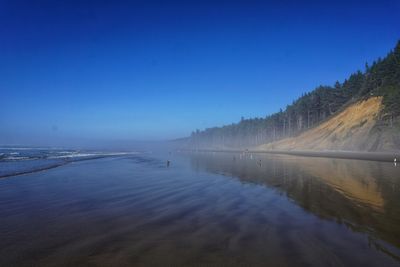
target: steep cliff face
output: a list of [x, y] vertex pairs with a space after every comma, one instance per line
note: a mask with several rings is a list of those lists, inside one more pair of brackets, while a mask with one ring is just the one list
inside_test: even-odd
[[259, 146], [258, 148], [264, 150], [316, 150], [320, 151], [333, 150], [358, 151], [398, 151], [400, 147], [400, 132], [396, 122], [386, 125], [380, 125], [381, 121], [379, 118], [382, 114], [384, 107], [382, 103], [382, 97], [372, 97], [366, 100], [360, 101], [349, 106], [328, 120], [322, 123], [314, 128], [310, 129], [295, 137], [287, 138], [274, 142]]

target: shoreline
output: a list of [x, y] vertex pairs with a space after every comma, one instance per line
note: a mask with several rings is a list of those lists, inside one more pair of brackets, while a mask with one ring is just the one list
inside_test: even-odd
[[103, 155], [94, 157], [87, 158], [83, 158], [71, 160], [70, 159], [49, 165], [31, 169], [9, 173], [4, 174], [0, 174], [0, 179], [8, 178], [10, 177], [23, 175], [28, 174], [45, 171], [48, 170], [63, 166], [71, 163], [83, 161], [93, 160], [105, 158], [110, 157], [115, 157], [118, 155]]
[[62, 162], [60, 163], [59, 163], [43, 167], [30, 170], [23, 171], [17, 172], [9, 173], [2, 175], [0, 175], [0, 179], [16, 176], [27, 174], [29, 174], [43, 171], [48, 170], [62, 166], [66, 165], [67, 164], [71, 162]]
[[307, 157], [312, 157], [335, 158], [342, 159], [365, 160], [373, 161], [390, 162], [394, 163], [396, 158], [400, 165], [400, 152], [369, 152], [347, 151], [321, 151], [299, 150], [292, 150], [288, 151], [284, 150], [244, 150], [236, 149], [238, 150], [211, 149], [201, 149], [197, 150], [191, 149], [183, 150], [180, 151], [203, 152], [207, 152], [230, 153], [243, 153], [266, 154], [272, 154], [289, 155]]

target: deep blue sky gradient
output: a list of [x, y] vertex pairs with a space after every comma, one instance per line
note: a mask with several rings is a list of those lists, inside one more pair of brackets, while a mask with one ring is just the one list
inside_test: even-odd
[[400, 37], [400, 1], [188, 1], [184, 2], [120, 1], [0, 1], [0, 144], [36, 144], [63, 145], [80, 140], [141, 140], [175, 138], [189, 135], [192, 130], [237, 122], [242, 117], [263, 117], [285, 107], [302, 94], [321, 84], [332, 84], [337, 80], [342, 81], [357, 69], [364, 69], [365, 63], [386, 55]]

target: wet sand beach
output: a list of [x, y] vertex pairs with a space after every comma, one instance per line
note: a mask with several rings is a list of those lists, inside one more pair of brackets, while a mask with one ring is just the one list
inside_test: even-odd
[[102, 158], [75, 162], [44, 171], [20, 175], [0, 180], [0, 266], [233, 266], [400, 266], [400, 168], [388, 162], [325, 158], [317, 158], [261, 153], [199, 153], [141, 154]]

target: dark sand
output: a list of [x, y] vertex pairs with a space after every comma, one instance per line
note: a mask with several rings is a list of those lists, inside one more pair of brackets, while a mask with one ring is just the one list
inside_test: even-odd
[[[0, 266], [366, 266], [400, 266], [400, 168], [386, 162], [303, 157], [262, 153], [243, 153], [239, 154], [221, 153], [173, 153], [169, 154], [139, 154], [80, 161], [44, 171], [21, 175], [8, 179], [0, 179]], [[167, 159], [172, 163], [167, 168]]]
[[235, 149], [237, 150], [221, 149], [201, 149], [199, 150], [186, 150], [188, 151], [211, 152], [220, 152], [243, 153], [247, 153], [270, 154], [281, 154], [298, 156], [313, 157], [336, 158], [346, 159], [367, 160], [376, 161], [391, 162], [395, 162], [395, 158], [399, 163], [400, 159], [400, 152], [366, 152], [344, 151], [317, 151], [295, 150], [288, 151], [280, 150], [243, 150]]

